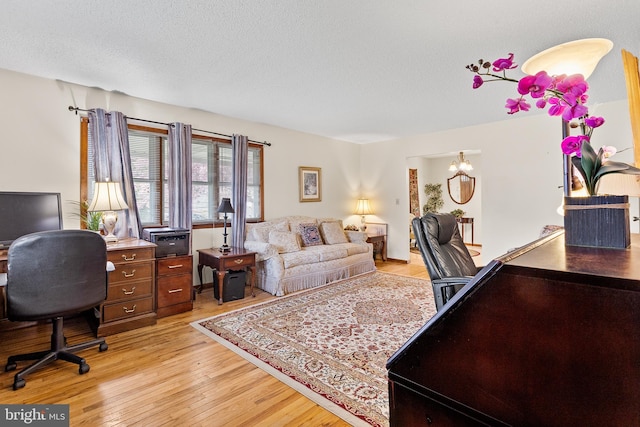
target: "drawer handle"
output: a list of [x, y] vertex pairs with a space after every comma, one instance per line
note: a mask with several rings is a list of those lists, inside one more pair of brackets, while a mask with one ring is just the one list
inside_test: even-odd
[[136, 305], [135, 305], [131, 308], [133, 309], [127, 309], [127, 307], [125, 306], [123, 306], [123, 309], [125, 313], [129, 314], [134, 313], [136, 309]]
[[181, 264], [177, 265], [172, 265], [168, 266], [169, 269], [180, 268], [184, 266]]
[[124, 288], [122, 288], [122, 291], [124, 295], [130, 295], [134, 294], [136, 288], [134, 285], [131, 289], [131, 291], [128, 291]]
[[129, 278], [134, 276], [135, 275], [135, 271], [137, 270], [133, 269], [130, 274], [129, 274], [124, 271], [122, 273], [125, 278]]
[[135, 260], [136, 256], [136, 255], [134, 252], [130, 258], [128, 258], [126, 254], [123, 254], [122, 256], [123, 260], [127, 261], [131, 261]]
[[234, 260], [235, 265], [236, 264], [240, 264], [244, 263], [244, 260], [242, 259], [238, 259]]
[[168, 293], [172, 294], [173, 293], [181, 292], [182, 290], [182, 288], [177, 288], [179, 289], [173, 289], [168, 291]]

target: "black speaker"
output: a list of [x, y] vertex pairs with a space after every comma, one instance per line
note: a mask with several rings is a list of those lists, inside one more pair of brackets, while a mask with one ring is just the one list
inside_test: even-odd
[[[229, 271], [224, 275], [223, 294], [223, 302], [236, 300], [244, 298], [246, 278], [246, 271]], [[217, 301], [219, 298], [219, 294], [218, 275], [213, 273], [213, 281], [214, 297]]]

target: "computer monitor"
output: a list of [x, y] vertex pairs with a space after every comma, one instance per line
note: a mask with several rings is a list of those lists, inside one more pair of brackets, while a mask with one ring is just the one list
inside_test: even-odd
[[13, 241], [24, 235], [41, 231], [58, 230], [63, 228], [61, 203], [60, 193], [24, 192], [0, 192], [0, 249], [7, 249]]

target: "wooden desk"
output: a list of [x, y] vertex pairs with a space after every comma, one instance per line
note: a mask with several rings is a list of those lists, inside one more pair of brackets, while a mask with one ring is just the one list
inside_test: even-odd
[[470, 223], [471, 227], [471, 245], [475, 244], [474, 243], [474, 218], [472, 217], [459, 217], [455, 220], [457, 220], [458, 224], [460, 224], [462, 239], [464, 243], [465, 229], [465, 225]]
[[625, 250], [565, 246], [564, 232], [559, 232], [509, 253], [491, 262], [401, 348], [388, 361], [390, 400], [390, 426], [424, 425], [427, 419], [433, 426], [640, 426], [640, 366], [640, 262], [640, 235], [632, 235], [631, 247]]
[[198, 274], [200, 282], [200, 287], [199, 292], [201, 292], [202, 286], [202, 270], [205, 265], [212, 268], [217, 275], [218, 281], [219, 297], [218, 304], [223, 305], [223, 299], [224, 277], [229, 270], [249, 269], [251, 274], [250, 284], [251, 295], [255, 297], [254, 290], [256, 275], [256, 264], [255, 257], [256, 253], [248, 251], [242, 248], [237, 248], [233, 247], [229, 252], [222, 253], [218, 248], [204, 249], [198, 250], [199, 257], [198, 264]]

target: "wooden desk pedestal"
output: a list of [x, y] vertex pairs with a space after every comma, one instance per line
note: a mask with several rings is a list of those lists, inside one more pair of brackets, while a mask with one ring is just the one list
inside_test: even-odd
[[107, 244], [107, 259], [115, 264], [116, 270], [109, 273], [109, 283], [107, 299], [100, 307], [100, 315], [96, 336], [105, 336], [145, 326], [156, 324], [155, 301], [155, 244], [139, 239], [122, 239], [115, 243]]
[[193, 310], [193, 277], [192, 255], [181, 256], [164, 258], [158, 258], [156, 262], [157, 287], [156, 291], [157, 303], [156, 307], [157, 317], [159, 318], [187, 311]]

